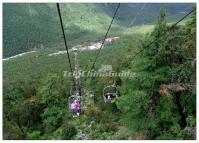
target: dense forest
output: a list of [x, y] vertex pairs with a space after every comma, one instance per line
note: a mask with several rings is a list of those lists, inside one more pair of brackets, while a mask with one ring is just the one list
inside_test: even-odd
[[[73, 118], [68, 108], [68, 99], [70, 96], [71, 78], [67, 77], [63, 77], [63, 70], [69, 68], [64, 65], [67, 63], [66, 55], [54, 57], [54, 61], [50, 61], [50, 57], [45, 58], [40, 55], [43, 53], [38, 53], [34, 56], [30, 55], [16, 60], [4, 62], [3, 101], [3, 137], [6, 141], [11, 139], [16, 140], [24, 139], [31, 140], [68, 140], [75, 139], [84, 140], [88, 139], [103, 140], [111, 139], [118, 140], [128, 140], [126, 139], [141, 140], [146, 139], [151, 140], [158, 139], [162, 140], [167, 139], [182, 139], [191, 140], [196, 139], [196, 12], [182, 25], [176, 25], [173, 29], [169, 31], [171, 24], [168, 24], [166, 17], [167, 13], [163, 7], [159, 12], [153, 29], [143, 36], [134, 34], [122, 37], [102, 50], [101, 56], [96, 66], [98, 68], [102, 64], [111, 64], [114, 71], [120, 72], [129, 70], [135, 75], [130, 78], [118, 77], [115, 79], [120, 88], [120, 95], [116, 102], [110, 103], [104, 103], [102, 93], [105, 86], [113, 82], [113, 77], [97, 77], [87, 78], [81, 77], [85, 87], [93, 91], [95, 95], [93, 102], [85, 102], [90, 99], [84, 99], [85, 109], [78, 118]], [[86, 71], [88, 57], [92, 57], [95, 53], [95, 52], [85, 52], [79, 53], [79, 63], [82, 69]], [[48, 28], [45, 23], [42, 27]], [[43, 54], [49, 51], [44, 49]], [[4, 16], [4, 20], [9, 18]], [[22, 29], [28, 33], [27, 29]], [[44, 34], [43, 36], [36, 38], [44, 38]], [[12, 55], [11, 52], [6, 55]], [[3, 37], [8, 38], [13, 36]], [[37, 36], [32, 34], [30, 36]], [[56, 38], [52, 40], [56, 41]]]

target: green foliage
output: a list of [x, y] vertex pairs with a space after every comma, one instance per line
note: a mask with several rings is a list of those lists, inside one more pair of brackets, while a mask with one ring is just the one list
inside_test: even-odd
[[188, 122], [189, 126], [193, 126], [192, 127], [196, 125], [196, 118], [191, 115], [190, 114], [187, 118], [187, 124]]
[[26, 139], [31, 140], [36, 140], [40, 139], [40, 136], [41, 132], [39, 131], [34, 131], [30, 133], [27, 133]]
[[63, 106], [64, 102], [64, 99], [60, 93], [57, 89], [58, 89], [57, 85], [58, 81], [58, 77], [55, 75], [48, 75], [47, 79], [44, 84], [44, 85], [41, 89], [41, 103], [47, 104], [48, 106], [57, 105], [59, 106]]
[[[95, 95], [94, 100], [94, 104], [90, 104], [88, 99], [85, 98], [85, 109], [79, 118], [72, 118], [67, 108], [67, 100], [71, 83], [69, 78], [63, 78], [63, 71], [69, 69], [68, 65], [65, 67], [65, 55], [50, 57], [46, 55], [55, 50], [49, 49], [38, 50], [36, 53], [13, 60], [4, 63], [3, 112], [3, 138], [16, 140], [21, 139], [35, 140], [39, 139], [44, 140], [48, 139], [59, 140], [84, 139], [101, 139], [99, 140], [111, 139], [195, 139], [196, 117], [196, 53], [196, 14], [184, 25], [178, 26], [166, 34], [163, 33], [170, 27], [166, 23], [165, 10], [161, 9], [160, 13], [153, 31], [145, 36], [141, 42], [138, 40], [142, 38], [141, 32], [137, 33], [128, 32], [102, 50], [96, 67], [100, 67], [103, 64], [112, 64], [114, 70], [118, 72], [129, 70], [134, 73], [134, 77], [128, 79], [124, 78], [116, 78], [117, 83], [121, 86], [121, 95], [114, 104], [109, 103], [105, 104], [102, 97], [102, 89], [112, 81], [112, 78], [90, 78], [82, 79], [84, 86], [94, 91]], [[29, 23], [41, 35], [37, 37], [32, 33], [32, 37], [28, 37], [36, 43], [43, 42], [50, 45], [49, 40], [56, 45], [55, 49], [62, 48], [55, 44], [52, 38], [56, 37], [58, 44], [60, 39], [59, 34], [60, 31], [52, 32], [59, 24], [55, 14], [55, 6], [51, 4], [43, 4], [40, 6], [36, 4], [25, 7], [15, 4], [17, 8], [13, 9], [5, 4], [4, 9], [11, 9], [10, 13], [14, 11], [21, 14], [18, 18], [12, 17], [13, 21], [19, 18], [25, 17], [30, 20], [30, 23], [23, 22], [26, 27]], [[76, 41], [87, 41], [88, 37], [83, 35], [93, 33], [91, 40], [95, 41], [105, 31], [99, 29], [101, 20], [96, 17], [104, 18], [104, 24], [110, 21], [109, 11], [105, 18], [103, 14], [89, 13], [95, 9], [96, 11], [96, 5], [91, 3], [89, 8], [84, 4], [69, 4], [62, 7], [63, 13], [80, 13], [82, 9], [83, 21], [76, 15], [65, 15], [63, 19], [69, 19], [69, 22], [65, 24], [65, 30], [72, 35], [72, 46]], [[97, 51], [79, 53], [80, 64], [83, 70], [87, 69], [89, 57], [91, 61]], [[16, 47], [21, 47], [20, 43], [27, 44], [24, 40], [23, 37], [32, 32], [31, 28], [18, 37], [23, 39], [22, 41], [14, 41], [12, 36], [11, 41], [16, 44]], [[169, 88], [177, 83], [184, 85], [182, 91], [178, 92], [175, 87]], [[160, 92], [162, 85], [166, 85], [168, 94], [164, 95]], [[37, 16], [43, 9], [47, 11], [52, 10], [49, 14]], [[6, 47], [12, 45], [7, 37], [4, 42]], [[118, 18], [116, 23], [113, 28], [117, 28], [120, 23], [122, 18]], [[143, 48], [145, 50], [135, 58], [136, 53]], [[139, 31], [145, 26], [133, 27]], [[48, 25], [43, 29], [45, 22], [50, 23], [53, 25]], [[97, 11], [103, 6], [107, 7], [106, 5], [100, 4]], [[6, 22], [10, 23], [10, 19], [4, 17]], [[14, 35], [10, 35], [15, 37], [20, 30], [19, 28]], [[151, 46], [147, 46], [150, 42], [156, 40]], [[185, 127], [182, 123], [182, 119], [185, 119]], [[83, 18], [85, 17], [89, 17], [90, 22]], [[4, 30], [9, 31], [7, 24]], [[17, 22], [11, 29], [19, 25]], [[13, 52], [21, 52], [20, 48]], [[37, 28], [37, 22], [42, 23]], [[9, 52], [5, 56], [14, 54]], [[44, 22], [43, 17], [47, 17]], [[98, 37], [93, 36], [97, 33]], [[74, 20], [76, 24], [70, 21]], [[87, 22], [90, 24], [87, 28]], [[52, 28], [50, 31], [49, 26]], [[73, 56], [70, 57], [74, 60]]]
[[50, 132], [51, 133], [53, 131], [62, 124], [63, 118], [63, 117], [66, 113], [65, 109], [59, 108], [61, 107], [53, 106], [51, 107], [47, 107], [49, 108], [44, 109], [44, 113], [42, 114], [43, 122], [43, 123], [46, 128], [46, 132]]
[[73, 139], [73, 138], [77, 133], [77, 131], [75, 127], [71, 125], [67, 124], [63, 124], [62, 126], [55, 131], [53, 136], [55, 137], [52, 139], [61, 140], [69, 140]]
[[41, 89], [41, 103], [46, 104], [47, 106], [47, 108], [45, 108], [43, 114], [42, 113], [43, 124], [47, 133], [51, 133], [60, 126], [62, 125], [63, 119], [63, 118], [66, 114], [66, 110], [64, 107], [66, 106], [64, 100], [65, 102], [64, 98], [57, 89], [58, 77], [55, 75], [49, 74], [51, 75], [48, 75], [43, 87]]
[[[161, 10], [155, 27], [151, 34], [148, 34], [142, 42], [142, 47], [144, 50], [130, 66], [135, 73], [135, 75], [131, 81], [125, 81], [125, 83], [122, 87], [122, 92], [123, 96], [118, 99], [117, 106], [124, 115], [120, 121], [129, 128], [129, 130], [135, 133], [147, 130], [147, 139], [176, 139], [193, 138], [193, 134], [188, 136], [184, 131], [185, 127], [181, 124], [183, 119], [186, 118], [185, 124], [188, 126], [193, 126], [195, 120], [192, 115], [195, 115], [195, 110], [193, 98], [195, 98], [195, 92], [189, 88], [185, 91], [181, 93], [179, 98], [177, 98], [175, 89], [170, 89], [170, 96], [161, 96], [159, 91], [162, 84], [170, 84], [174, 82], [188, 84], [195, 83], [195, 65], [191, 64], [195, 58], [195, 54], [192, 54], [192, 51], [195, 51], [195, 44], [187, 46], [190, 41], [194, 42], [195, 39], [189, 39], [190, 29], [194, 31], [195, 25], [193, 24], [194, 18], [192, 18], [192, 25], [189, 21], [185, 26], [177, 27], [165, 34], [165, 31], [169, 28], [166, 24], [164, 10]], [[150, 46], [146, 46], [153, 41], [155, 41]], [[186, 32], [187, 27], [191, 28]], [[189, 104], [185, 103], [189, 101]], [[187, 117], [187, 111], [189, 115]]]
[[98, 123], [100, 121], [103, 115], [103, 114], [98, 107], [94, 106], [93, 106], [89, 108], [87, 108], [89, 109], [85, 111], [85, 115], [87, 115], [88, 119], [97, 121]]
[[4, 133], [3, 138], [7, 140], [19, 140], [23, 138], [24, 136], [24, 134], [21, 130], [16, 124], [17, 123], [6, 121], [8, 122], [4, 123], [4, 128], [3, 126], [4, 130], [3, 128]]

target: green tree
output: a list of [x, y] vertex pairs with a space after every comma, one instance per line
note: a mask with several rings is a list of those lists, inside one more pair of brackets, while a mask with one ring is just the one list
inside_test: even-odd
[[65, 117], [67, 113], [66, 108], [66, 102], [64, 98], [58, 89], [59, 89], [60, 84], [59, 77], [53, 74], [49, 74], [44, 82], [43, 86], [41, 87], [40, 94], [40, 102], [46, 106], [41, 116], [42, 116], [43, 125], [45, 128], [45, 132], [48, 134], [52, 134], [58, 127], [62, 125], [63, 120]]
[[[122, 87], [122, 94], [125, 95], [118, 100], [117, 105], [119, 108], [125, 115], [121, 122], [128, 126], [129, 129], [134, 133], [145, 132], [146, 134], [145, 138], [152, 139], [165, 139], [167, 138], [182, 139], [186, 137], [182, 132], [187, 125], [187, 121], [186, 119], [188, 114], [195, 115], [195, 95], [193, 91], [195, 84], [192, 86], [192, 90], [186, 86], [192, 85], [191, 83], [195, 83], [195, 67], [192, 63], [196, 56], [190, 51], [195, 50], [194, 38], [190, 39], [190, 37], [194, 37], [194, 30], [195, 26], [194, 22], [194, 18], [184, 26], [176, 27], [168, 32], [164, 32], [170, 27], [166, 25], [165, 16], [165, 11], [161, 8], [156, 26], [152, 32], [146, 36], [142, 43], [143, 52], [136, 58], [136, 61], [132, 61], [131, 68], [135, 75], [133, 79], [128, 81], [124, 81], [125, 84]], [[167, 95], [163, 95], [160, 90], [163, 85], [166, 85]], [[178, 85], [183, 85], [179, 86], [182, 90], [179, 90]], [[189, 47], [189, 51], [185, 49]], [[150, 44], [153, 40], [154, 42]]]

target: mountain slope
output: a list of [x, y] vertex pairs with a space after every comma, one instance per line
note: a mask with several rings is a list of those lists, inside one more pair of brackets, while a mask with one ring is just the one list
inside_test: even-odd
[[[57, 11], [56, 4], [38, 4], [34, 3], [30, 4], [12, 4], [5, 3], [3, 6], [3, 43], [4, 47], [3, 52], [3, 58], [18, 54], [22, 52], [31, 50], [35, 48], [43, 48], [49, 47], [57, 49], [63, 45], [62, 33], [61, 31], [60, 24]], [[95, 41], [101, 40], [106, 31], [111, 20], [113, 14], [117, 4], [104, 4], [82, 3], [74, 4], [70, 3], [68, 4], [60, 4], [65, 28], [66, 36], [68, 41], [69, 47], [86, 42]], [[126, 34], [122, 32], [126, 26], [130, 26], [146, 24], [153, 24], [158, 14], [161, 7], [167, 9], [168, 21], [171, 22], [180, 16], [182, 16], [187, 9], [191, 9], [192, 4], [143, 4], [140, 3], [136, 4], [121, 4], [118, 14], [112, 28], [111, 35], [122, 34]], [[144, 8], [141, 10], [139, 9]]]

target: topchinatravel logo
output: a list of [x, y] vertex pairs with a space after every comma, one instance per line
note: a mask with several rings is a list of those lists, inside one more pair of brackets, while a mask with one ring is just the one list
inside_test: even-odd
[[136, 75], [134, 74], [136, 73], [133, 73], [129, 70], [122, 71], [120, 72], [116, 72], [112, 70], [112, 65], [102, 65], [101, 68], [96, 71], [87, 71], [79, 70], [75, 70], [73, 73], [68, 71], [64, 71], [64, 76], [67, 77], [73, 77], [77, 78], [84, 77], [119, 77], [131, 78]]

